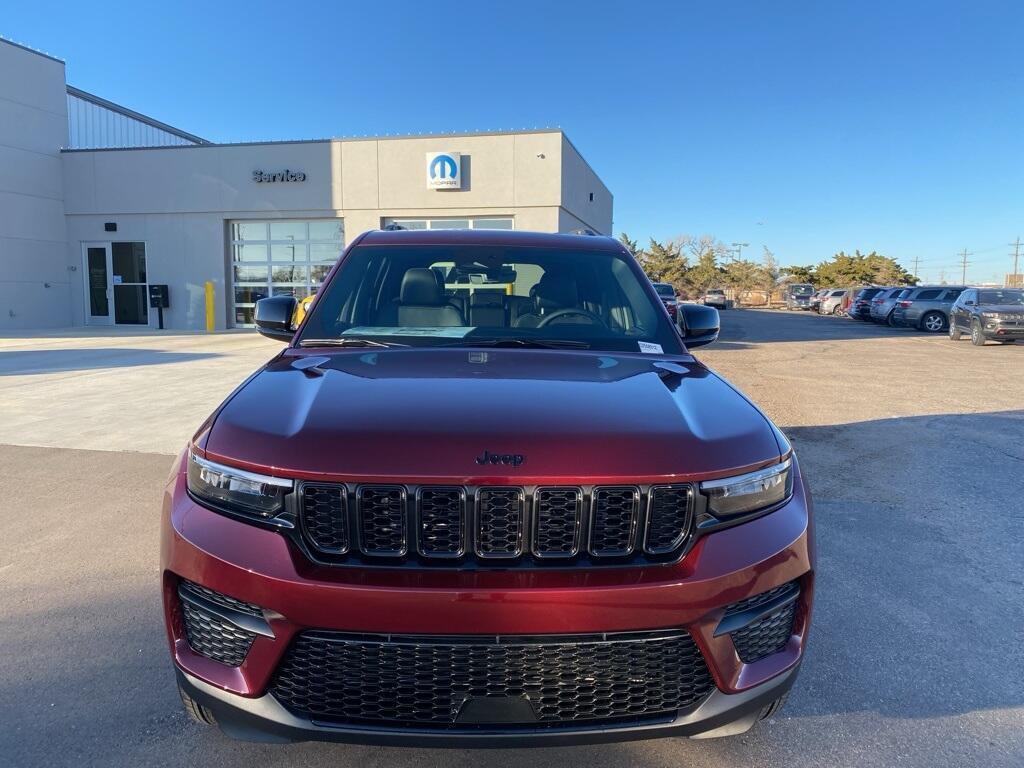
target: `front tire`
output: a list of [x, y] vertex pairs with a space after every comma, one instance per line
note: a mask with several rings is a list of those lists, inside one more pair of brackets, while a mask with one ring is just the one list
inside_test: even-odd
[[948, 331], [949, 339], [953, 341], [960, 341], [962, 334], [955, 322], [952, 318], [949, 323], [949, 327]]
[[762, 721], [775, 716], [782, 708], [785, 704], [789, 695], [789, 690], [777, 699], [765, 706], [760, 715], [758, 720]]
[[982, 327], [979, 321], [976, 320], [972, 322], [971, 333], [971, 343], [975, 346], [984, 346], [986, 342], [982, 328]]
[[921, 329], [931, 333], [935, 333], [940, 332], [946, 328], [946, 321], [942, 313], [933, 311], [925, 314], [922, 318], [920, 324]]
[[832, 311], [832, 315], [839, 316], [843, 314], [841, 305], [838, 304], [833, 307]]
[[193, 722], [208, 726], [215, 725], [216, 721], [213, 712], [208, 708], [193, 699], [179, 684], [178, 689], [181, 700], [186, 713]]

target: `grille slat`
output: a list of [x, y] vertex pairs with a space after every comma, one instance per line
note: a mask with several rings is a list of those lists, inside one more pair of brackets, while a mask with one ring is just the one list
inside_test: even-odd
[[649, 554], [664, 554], [674, 550], [681, 544], [689, 529], [691, 509], [691, 498], [689, 486], [652, 488], [649, 497], [648, 515], [644, 547]]
[[525, 518], [525, 498], [522, 490], [518, 488], [485, 488], [478, 491], [476, 530], [477, 554], [484, 558], [513, 558], [519, 556], [523, 549]]
[[630, 554], [633, 548], [638, 517], [640, 493], [638, 489], [629, 487], [617, 488], [596, 488], [593, 497], [593, 506], [590, 541], [590, 552], [595, 555], [604, 556], [624, 556]]
[[406, 492], [402, 486], [362, 486], [357, 489], [358, 519], [360, 527], [361, 550], [368, 555], [393, 556], [403, 556], [407, 550], [406, 513]]
[[350, 547], [350, 538], [346, 491], [344, 486], [311, 484], [307, 483], [302, 487], [302, 516], [304, 532], [318, 550], [332, 554], [346, 554]]
[[665, 562], [682, 552], [693, 530], [694, 494], [690, 484], [657, 486], [537, 487], [506, 486], [476, 487], [450, 486], [358, 485], [303, 483], [297, 506], [302, 539], [316, 560], [339, 564], [351, 559], [366, 564], [408, 556], [424, 565], [436, 561], [509, 560], [502, 568], [542, 562], [582, 567], [640, 561]]
[[580, 488], [542, 488], [537, 491], [535, 501], [534, 553], [540, 558], [563, 558], [575, 556], [580, 548], [580, 541], [582, 530], [583, 494]]
[[462, 555], [465, 549], [465, 520], [466, 504], [465, 493], [461, 488], [451, 487], [428, 487], [420, 490], [418, 496], [419, 550], [424, 556], [454, 558]]
[[476, 638], [370, 637], [328, 632], [305, 632], [291, 645], [271, 684], [271, 693], [292, 712], [320, 721], [434, 728], [458, 727], [459, 712], [468, 700], [483, 697], [510, 697], [528, 702], [534, 716], [525, 716], [520, 724], [586, 724], [669, 715], [700, 701], [714, 688], [706, 664], [692, 639], [686, 632], [636, 633], [624, 635]]

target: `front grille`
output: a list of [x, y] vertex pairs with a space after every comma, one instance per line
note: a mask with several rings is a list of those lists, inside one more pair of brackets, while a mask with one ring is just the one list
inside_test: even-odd
[[[347, 635], [340, 633], [313, 631], [302, 633], [291, 645], [271, 684], [271, 693], [293, 713], [322, 722], [441, 728], [461, 727], [470, 703], [514, 702], [520, 706], [515, 717], [499, 721], [504, 726], [591, 724], [669, 716], [702, 700], [714, 688], [707, 666], [690, 635], [681, 631], [578, 636], [502, 637], [420, 637]], [[489, 725], [475, 719], [473, 725]]]
[[569, 487], [501, 486], [494, 487], [369, 485], [302, 483], [297, 505], [303, 542], [314, 559], [329, 564], [387, 565], [411, 562], [421, 565], [448, 566], [512, 567], [523, 563], [578, 566], [664, 562], [676, 559], [690, 541], [695, 496], [690, 485]]
[[[186, 599], [181, 599], [181, 606], [187, 642], [192, 650], [198, 654], [229, 666], [239, 666], [247, 655], [256, 635], [241, 629]], [[201, 597], [225, 607], [233, 608], [254, 615], [263, 615], [258, 607], [234, 599], [188, 582], [182, 582], [179, 586], [179, 596], [199, 592]]]

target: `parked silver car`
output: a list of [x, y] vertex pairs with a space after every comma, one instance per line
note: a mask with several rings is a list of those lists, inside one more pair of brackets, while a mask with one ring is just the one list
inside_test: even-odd
[[845, 300], [849, 292], [849, 289], [830, 289], [822, 299], [818, 307], [819, 314], [824, 314], [841, 315], [845, 310]]
[[876, 323], [892, 325], [892, 315], [898, 299], [907, 295], [914, 289], [903, 286], [887, 288], [874, 296], [870, 306], [870, 319]]
[[918, 286], [897, 300], [892, 316], [892, 325], [897, 326], [908, 326], [931, 332], [940, 332], [948, 329], [948, 321], [953, 303], [966, 288], [965, 286]]

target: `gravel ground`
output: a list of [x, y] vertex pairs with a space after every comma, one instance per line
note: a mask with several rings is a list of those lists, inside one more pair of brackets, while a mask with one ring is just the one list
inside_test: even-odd
[[[698, 353], [706, 362], [742, 388], [792, 437], [816, 496], [819, 563], [815, 624], [802, 674], [782, 715], [737, 738], [711, 741], [661, 740], [623, 745], [515, 751], [439, 751], [310, 744], [267, 746], [234, 742], [187, 721], [177, 701], [160, 614], [157, 580], [158, 501], [174, 450], [198, 422], [194, 411], [211, 406], [276, 347], [251, 335], [5, 340], [0, 346], [0, 457], [4, 503], [0, 514], [0, 766], [156, 766], [206, 763], [219, 766], [464, 766], [495, 763], [516, 766], [893, 766], [1019, 766], [1024, 764], [1024, 495], [1024, 346], [974, 348], [968, 343], [827, 317], [760, 310], [725, 311], [721, 342]], [[135, 438], [140, 401], [160, 409], [137, 444]], [[216, 385], [197, 389], [195, 382], [213, 375]], [[98, 350], [123, 350], [111, 359]]]

